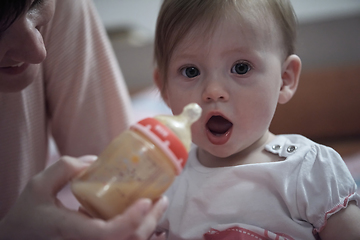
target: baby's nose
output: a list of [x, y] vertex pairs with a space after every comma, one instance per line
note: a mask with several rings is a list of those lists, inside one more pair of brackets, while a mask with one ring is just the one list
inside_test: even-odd
[[203, 100], [206, 101], [227, 101], [229, 98], [229, 94], [224, 83], [220, 80], [209, 80], [211, 81], [207, 81], [206, 84], [205, 88], [203, 92]]

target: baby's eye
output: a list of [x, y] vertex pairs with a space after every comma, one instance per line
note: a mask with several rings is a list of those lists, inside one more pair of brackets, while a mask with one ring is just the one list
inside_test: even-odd
[[236, 63], [232, 68], [231, 71], [232, 73], [236, 73], [240, 75], [244, 75], [245, 74], [251, 70], [251, 66], [248, 64], [244, 62], [240, 63]]
[[186, 67], [182, 69], [181, 70], [182, 75], [189, 78], [193, 78], [199, 75], [200, 75], [200, 71], [195, 67]]

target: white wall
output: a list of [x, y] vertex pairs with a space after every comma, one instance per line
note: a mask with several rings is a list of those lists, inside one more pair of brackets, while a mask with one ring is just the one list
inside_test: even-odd
[[[154, 32], [156, 19], [162, 0], [93, 0], [106, 27], [109, 29], [119, 28], [125, 26], [130, 26], [147, 31], [152, 34]], [[360, 14], [360, 0], [291, 0], [300, 22], [303, 23], [340, 17], [347, 15], [351, 15]]]
[[[340, 67], [344, 64], [360, 63], [360, 0], [291, 0], [298, 17], [300, 25], [297, 48], [297, 52], [302, 59], [304, 68], [313, 68], [331, 65]], [[157, 14], [162, 0], [93, 0], [107, 29], [111, 32], [117, 32], [122, 29], [131, 29], [135, 31], [130, 34], [110, 34], [112, 43], [129, 88], [130, 92], [135, 92], [152, 85], [153, 39]]]

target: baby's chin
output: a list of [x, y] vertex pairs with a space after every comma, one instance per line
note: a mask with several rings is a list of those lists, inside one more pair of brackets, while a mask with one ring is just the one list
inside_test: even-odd
[[223, 146], [219, 146], [203, 147], [196, 145], [201, 149], [198, 151], [203, 151], [203, 155], [206, 156], [214, 158], [219, 158], [219, 160], [228, 158], [232, 156], [237, 154], [237, 152], [234, 152], [230, 151]]

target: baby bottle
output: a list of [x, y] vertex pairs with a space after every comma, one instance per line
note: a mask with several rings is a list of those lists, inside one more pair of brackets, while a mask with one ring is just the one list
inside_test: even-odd
[[88, 212], [95, 217], [105, 219], [109, 219], [121, 213], [135, 201], [140, 198], [149, 198], [156, 201], [167, 189], [171, 184], [175, 178], [181, 171], [185, 164], [191, 144], [191, 124], [199, 118], [202, 110], [196, 103], [192, 103], [184, 107], [182, 114], [176, 116], [162, 115], [144, 119], [135, 124], [114, 139], [100, 155], [96, 161], [72, 181], [71, 188], [74, 195], [77, 199]]

